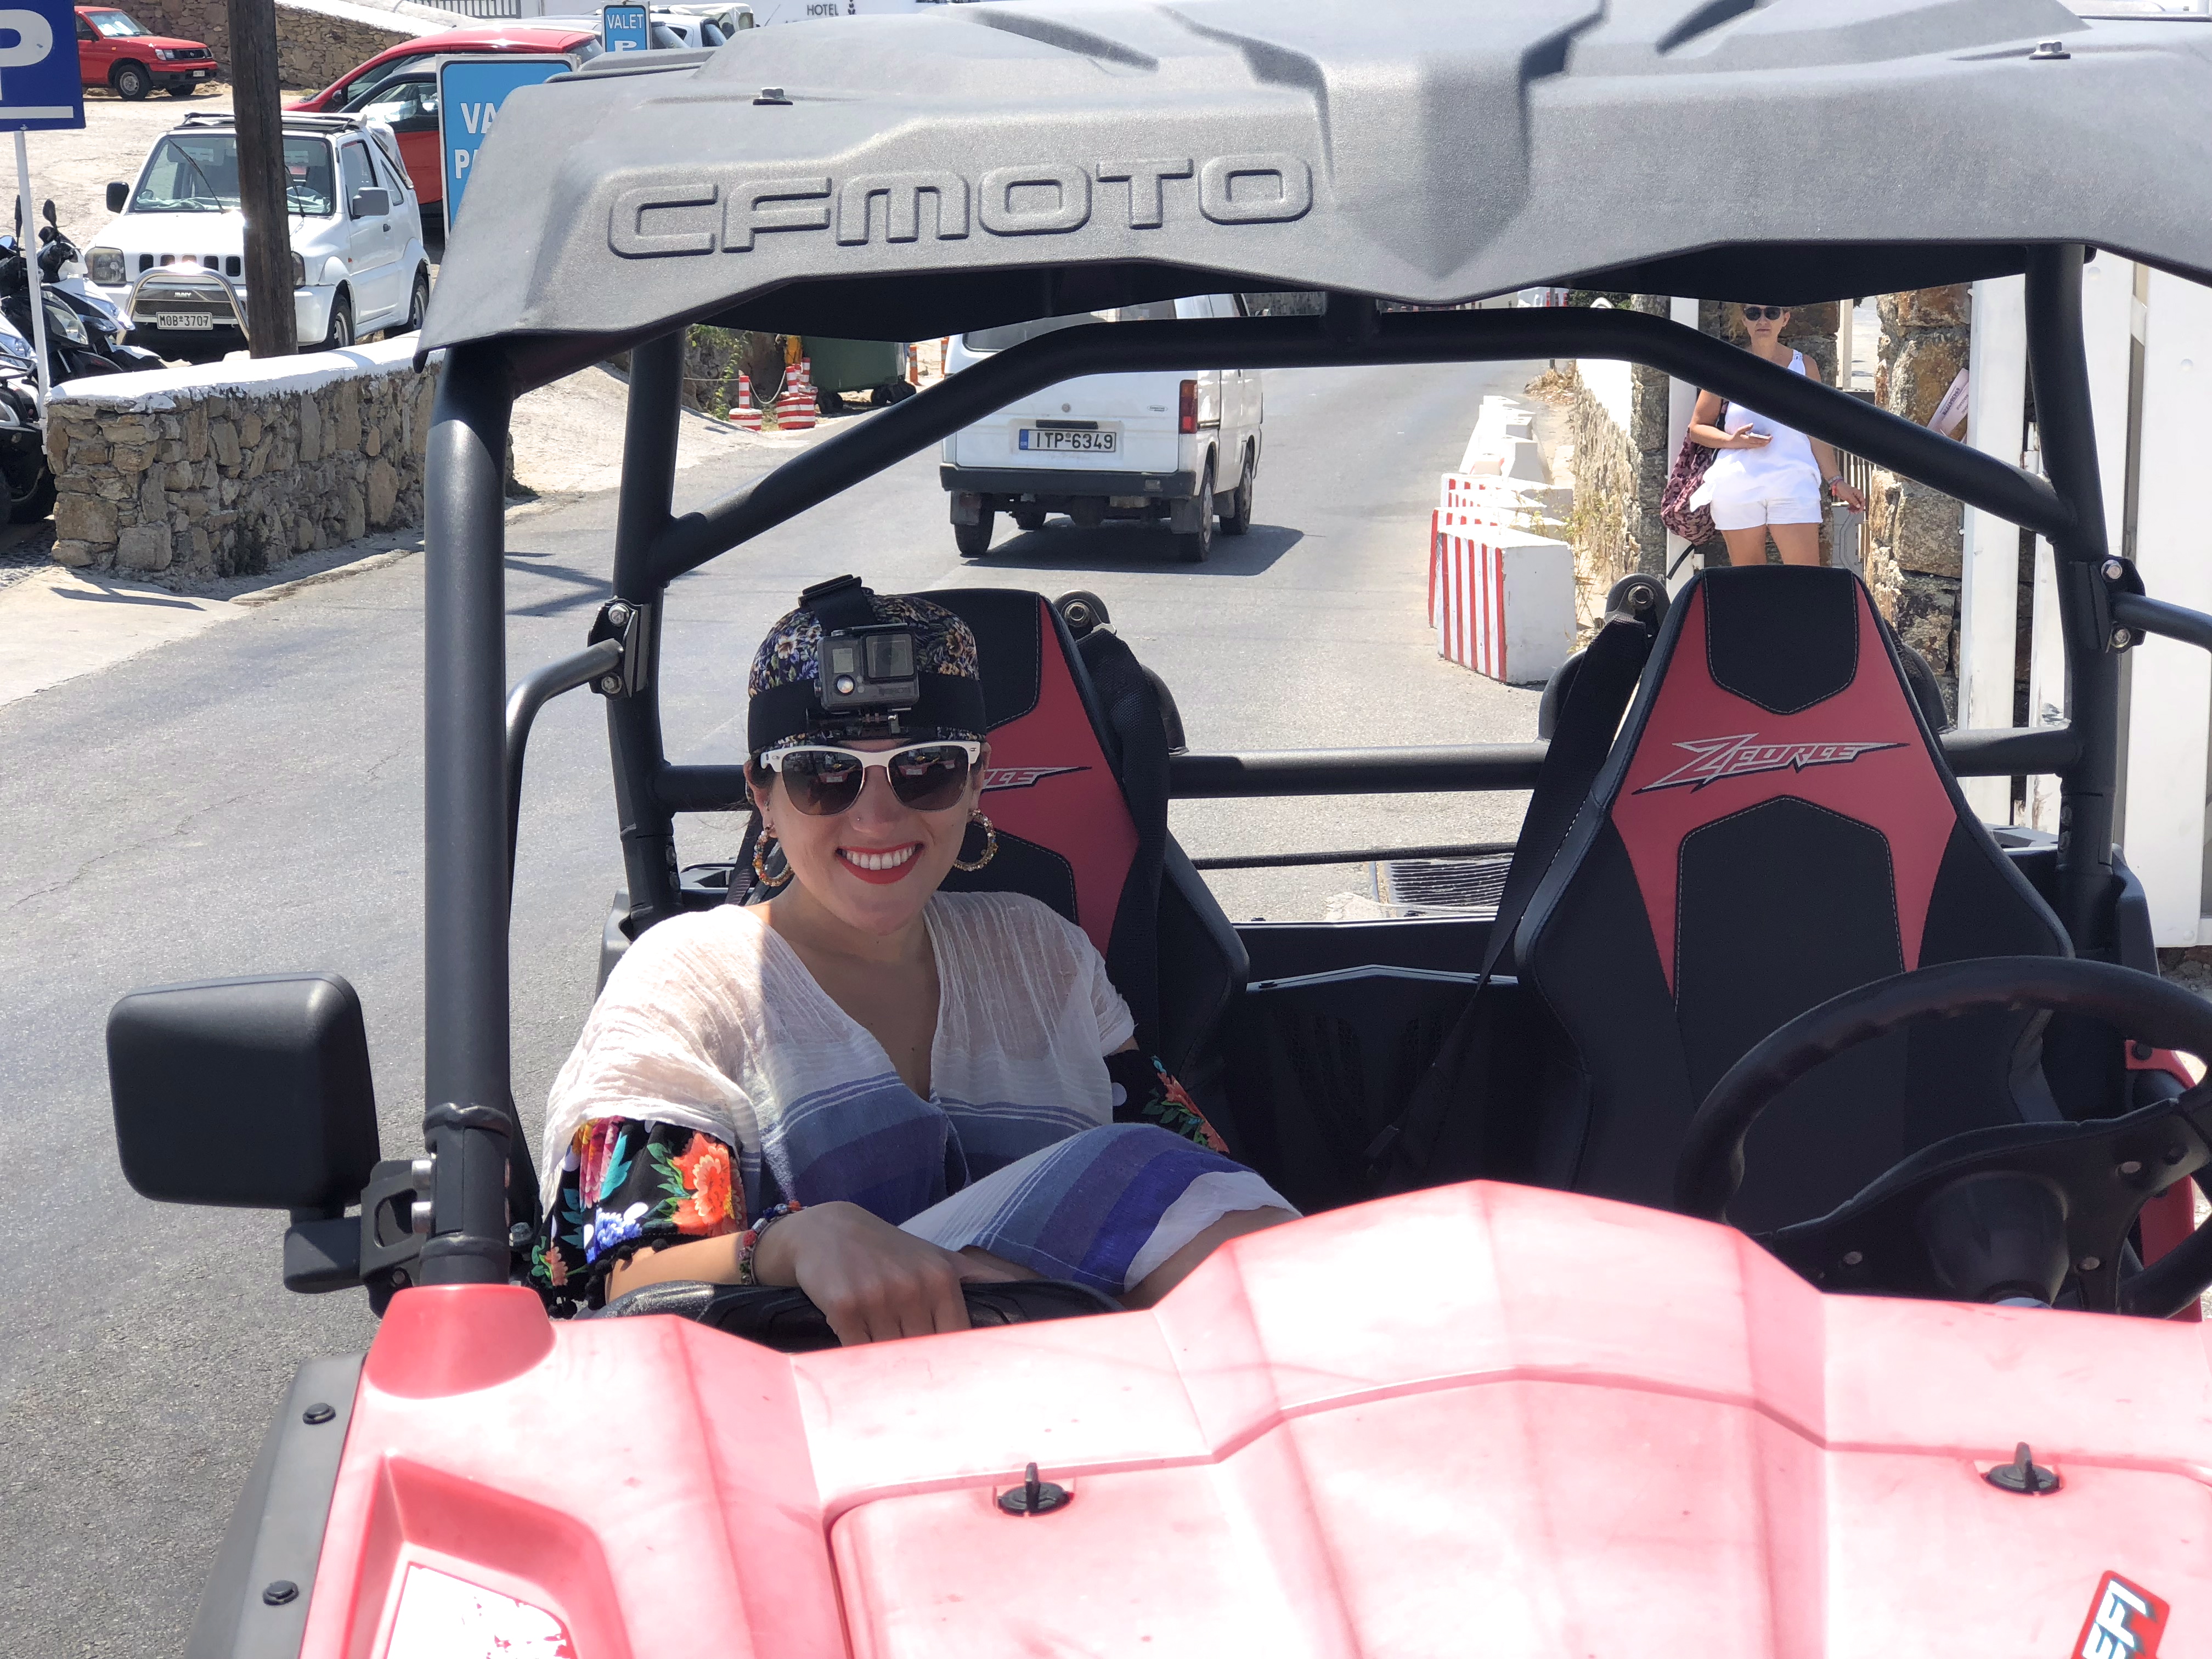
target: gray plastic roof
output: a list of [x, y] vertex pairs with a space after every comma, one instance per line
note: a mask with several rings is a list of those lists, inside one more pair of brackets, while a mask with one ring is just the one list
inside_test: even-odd
[[2081, 20], [2055, 0], [989, 0], [903, 16], [849, 17], [755, 29], [716, 51], [614, 58], [510, 97], [481, 153], [428, 316], [425, 347], [521, 335], [584, 337], [525, 356], [633, 341], [693, 321], [896, 340], [1181, 293], [1324, 289], [1444, 304], [1542, 283], [1796, 303], [2016, 271], [2028, 242], [2086, 241], [2204, 280], [2212, 260], [2212, 23]]

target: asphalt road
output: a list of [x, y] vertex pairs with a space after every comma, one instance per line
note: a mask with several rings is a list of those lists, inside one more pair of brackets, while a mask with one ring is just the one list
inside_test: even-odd
[[[251, 971], [332, 968], [356, 984], [366, 1006], [388, 1156], [420, 1144], [422, 559], [415, 558], [267, 606], [239, 620], [0, 709], [0, 973], [9, 1014], [0, 1031], [0, 1653], [155, 1656], [177, 1652], [255, 1443], [301, 1359], [365, 1348], [374, 1330], [362, 1296], [289, 1297], [278, 1282], [281, 1216], [152, 1206], [125, 1187], [114, 1156], [100, 1038], [106, 1009], [132, 986]], [[1123, 635], [1174, 687], [1194, 748], [1266, 748], [1530, 738], [1536, 694], [1500, 688], [1436, 659], [1423, 615], [1426, 525], [1438, 472], [1455, 463], [1484, 392], [1517, 392], [1538, 365], [1273, 373], [1255, 530], [1197, 568], [1171, 563], [1166, 532], [1127, 526], [1002, 534], [988, 561], [964, 567], [954, 553], [933, 454], [920, 456], [682, 582], [671, 597], [663, 659], [666, 735], [676, 758], [737, 759], [742, 748], [744, 672], [757, 639], [805, 584], [852, 568], [883, 592], [983, 582], [1101, 594]], [[514, 907], [514, 1052], [517, 1095], [533, 1118], [589, 1004], [602, 917], [620, 873], [599, 704], [577, 693], [541, 716], [531, 757]], [[1193, 854], [1479, 839], [1510, 834], [1519, 797], [1181, 804], [1173, 828]], [[605, 590], [615, 505], [605, 494], [522, 514], [510, 527], [510, 677], [576, 647]], [[1364, 890], [1364, 872], [1343, 867], [1226, 877], [1217, 887], [1232, 916], [1320, 915], [1332, 893]], [[733, 459], [681, 472], [678, 507], [703, 504], [759, 464]], [[734, 852], [736, 820], [702, 820], [680, 832], [686, 862]]]

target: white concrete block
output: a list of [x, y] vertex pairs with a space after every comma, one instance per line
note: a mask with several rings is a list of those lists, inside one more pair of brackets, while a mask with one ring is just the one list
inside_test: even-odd
[[1562, 542], [1521, 531], [1470, 526], [1440, 529], [1433, 537], [1430, 576], [1431, 609], [1441, 656], [1504, 684], [1541, 684], [1556, 672], [1573, 650], [1577, 628], [1572, 550]]

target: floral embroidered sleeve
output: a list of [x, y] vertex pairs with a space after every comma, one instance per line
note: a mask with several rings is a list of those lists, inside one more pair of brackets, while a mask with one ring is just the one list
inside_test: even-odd
[[532, 1256], [531, 1281], [561, 1311], [601, 1304], [606, 1273], [637, 1251], [737, 1232], [740, 1226], [731, 1149], [720, 1140], [685, 1127], [620, 1118], [599, 1118], [580, 1126], [564, 1158], [561, 1180]]
[[1157, 1058], [1131, 1048], [1106, 1056], [1105, 1062], [1115, 1091], [1114, 1121], [1152, 1123], [1216, 1152], [1228, 1154], [1226, 1143], [1203, 1115], [1183, 1086]]

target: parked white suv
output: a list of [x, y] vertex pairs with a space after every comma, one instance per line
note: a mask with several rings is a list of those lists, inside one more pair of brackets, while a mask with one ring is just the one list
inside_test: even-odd
[[[244, 241], [236, 134], [233, 117], [212, 112], [191, 117], [155, 143], [134, 186], [118, 181], [108, 185], [108, 208], [118, 216], [94, 240], [85, 258], [88, 279], [125, 311], [138, 341], [166, 356], [208, 361], [245, 344]], [[431, 287], [418, 204], [390, 126], [362, 116], [288, 112], [283, 119], [297, 334], [303, 349], [337, 349], [377, 331], [407, 331], [419, 326]]]
[[[958, 432], [944, 442], [940, 478], [950, 496], [956, 542], [963, 557], [981, 557], [989, 548], [997, 513], [1004, 509], [1024, 532], [1042, 527], [1049, 513], [1066, 513], [1078, 526], [1095, 526], [1109, 517], [1168, 521], [1182, 559], [1196, 563], [1209, 556], [1216, 516], [1224, 534], [1242, 535], [1250, 526], [1264, 414], [1261, 375], [1255, 370], [1096, 374], [1051, 386]], [[1044, 333], [1088, 322], [1235, 317], [1240, 311], [1234, 295], [1220, 295], [1164, 301], [978, 331], [952, 339], [945, 355], [947, 374]]]

